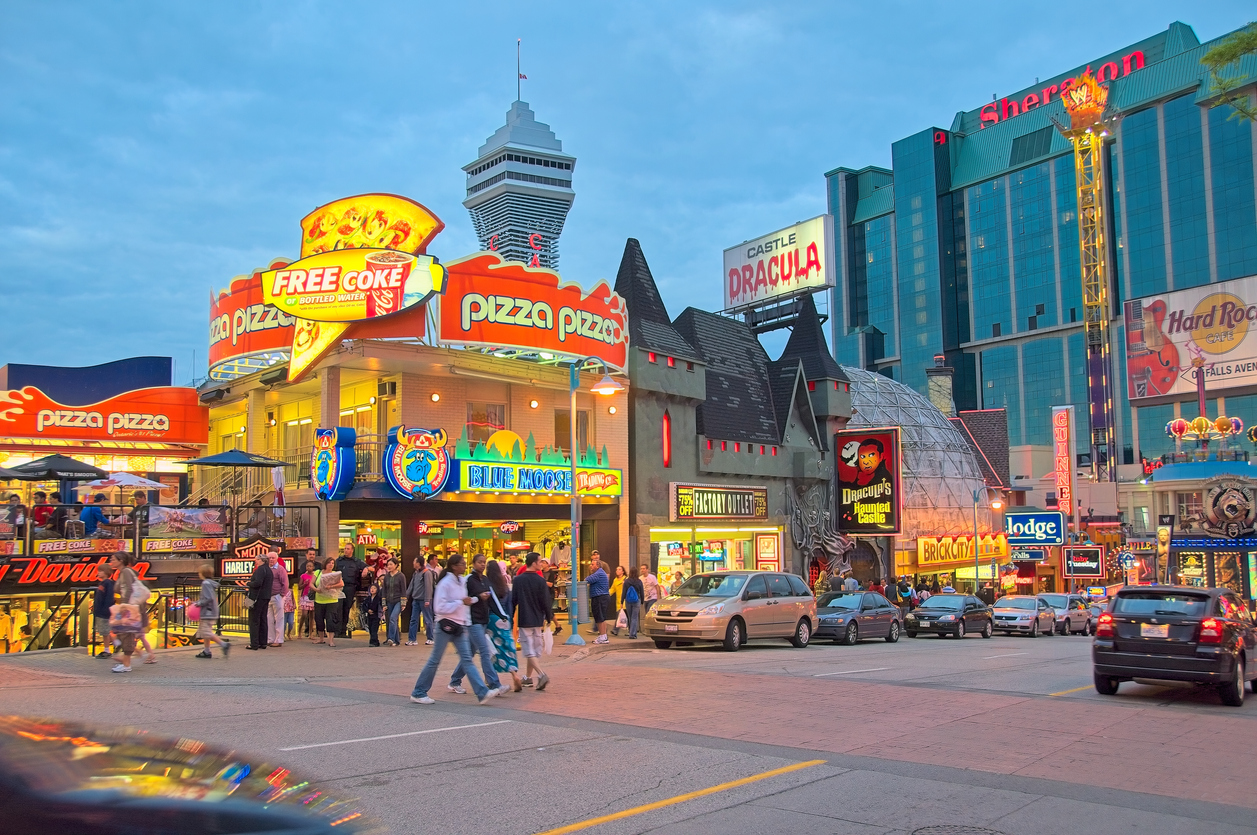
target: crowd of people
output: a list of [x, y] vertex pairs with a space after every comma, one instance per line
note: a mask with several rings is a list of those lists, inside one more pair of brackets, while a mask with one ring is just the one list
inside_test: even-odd
[[[951, 584], [941, 585], [937, 579], [929, 581], [906, 575], [874, 580], [866, 586], [862, 584], [849, 571], [832, 578], [822, 573], [815, 584], [817, 594], [829, 591], [851, 591], [866, 590], [881, 594], [905, 614], [918, 606], [934, 594], [957, 593]], [[988, 581], [975, 595], [986, 604], [991, 605], [1002, 595]]]

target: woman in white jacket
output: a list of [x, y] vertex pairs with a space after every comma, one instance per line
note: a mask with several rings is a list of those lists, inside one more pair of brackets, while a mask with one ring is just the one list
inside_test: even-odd
[[469, 606], [476, 601], [467, 595], [464, 557], [456, 554], [449, 558], [435, 588], [433, 608], [438, 627], [434, 632], [435, 642], [430, 655], [416, 682], [410, 701], [420, 704], [431, 704], [435, 702], [428, 695], [447, 644], [453, 643], [479, 703], [483, 705], [499, 694], [499, 690], [492, 690], [487, 687], [473, 660], [468, 631], [471, 622]]

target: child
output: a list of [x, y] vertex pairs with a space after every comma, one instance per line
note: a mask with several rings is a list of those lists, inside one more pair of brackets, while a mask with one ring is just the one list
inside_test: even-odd
[[211, 643], [218, 643], [222, 649], [224, 660], [228, 657], [230, 649], [230, 641], [223, 639], [214, 633], [214, 629], [219, 616], [218, 595], [219, 584], [213, 578], [214, 567], [208, 563], [202, 565], [198, 572], [202, 580], [200, 596], [197, 603], [200, 608], [200, 615], [198, 627], [195, 637], [204, 641], [204, 649], [193, 657], [202, 658], [213, 658], [210, 649]]
[[365, 604], [366, 619], [369, 636], [369, 646], [379, 648], [378, 631], [382, 606], [382, 596], [376, 583], [373, 581], [368, 588]]
[[96, 633], [101, 637], [101, 649], [97, 654], [97, 658], [110, 658], [112, 654], [110, 639], [111, 633], [109, 625], [110, 609], [114, 604], [114, 581], [111, 577], [111, 571], [106, 563], [101, 563], [97, 568], [97, 584], [94, 597], [93, 606], [94, 624]]

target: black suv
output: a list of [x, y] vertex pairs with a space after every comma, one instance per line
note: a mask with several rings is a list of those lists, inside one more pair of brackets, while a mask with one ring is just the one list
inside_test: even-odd
[[1136, 679], [1183, 681], [1216, 686], [1224, 705], [1242, 706], [1246, 682], [1257, 677], [1254, 621], [1241, 598], [1231, 590], [1164, 586], [1139, 586], [1120, 589], [1096, 624], [1092, 652], [1095, 689], [1103, 695], [1114, 695], [1121, 681]]

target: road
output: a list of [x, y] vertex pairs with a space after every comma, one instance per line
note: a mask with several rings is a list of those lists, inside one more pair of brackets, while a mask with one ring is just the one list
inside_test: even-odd
[[554, 682], [545, 693], [510, 694], [485, 706], [444, 691], [448, 659], [433, 691], [435, 706], [413, 705], [407, 697], [427, 648], [370, 649], [359, 639], [332, 650], [302, 642], [262, 653], [234, 652], [230, 661], [193, 659], [191, 650], [160, 652], [160, 662], [124, 676], [109, 674], [110, 663], [71, 651], [0, 657], [0, 711], [134, 725], [162, 734], [200, 738], [295, 770], [342, 796], [358, 797], [382, 827], [392, 832], [493, 833], [835, 833], [1000, 833], [1026, 835], [1083, 831], [1162, 833], [1251, 833], [1257, 805], [1246, 757], [1257, 737], [1257, 697], [1238, 709], [1223, 707], [1209, 690], [1124, 684], [1118, 698], [1101, 697], [1090, 688], [1089, 641], [1085, 637], [921, 639], [847, 647], [821, 643], [800, 651], [780, 642], [753, 644], [732, 655], [713, 648], [654, 649], [649, 642], [618, 640], [609, 647], [561, 648], [545, 661]]

